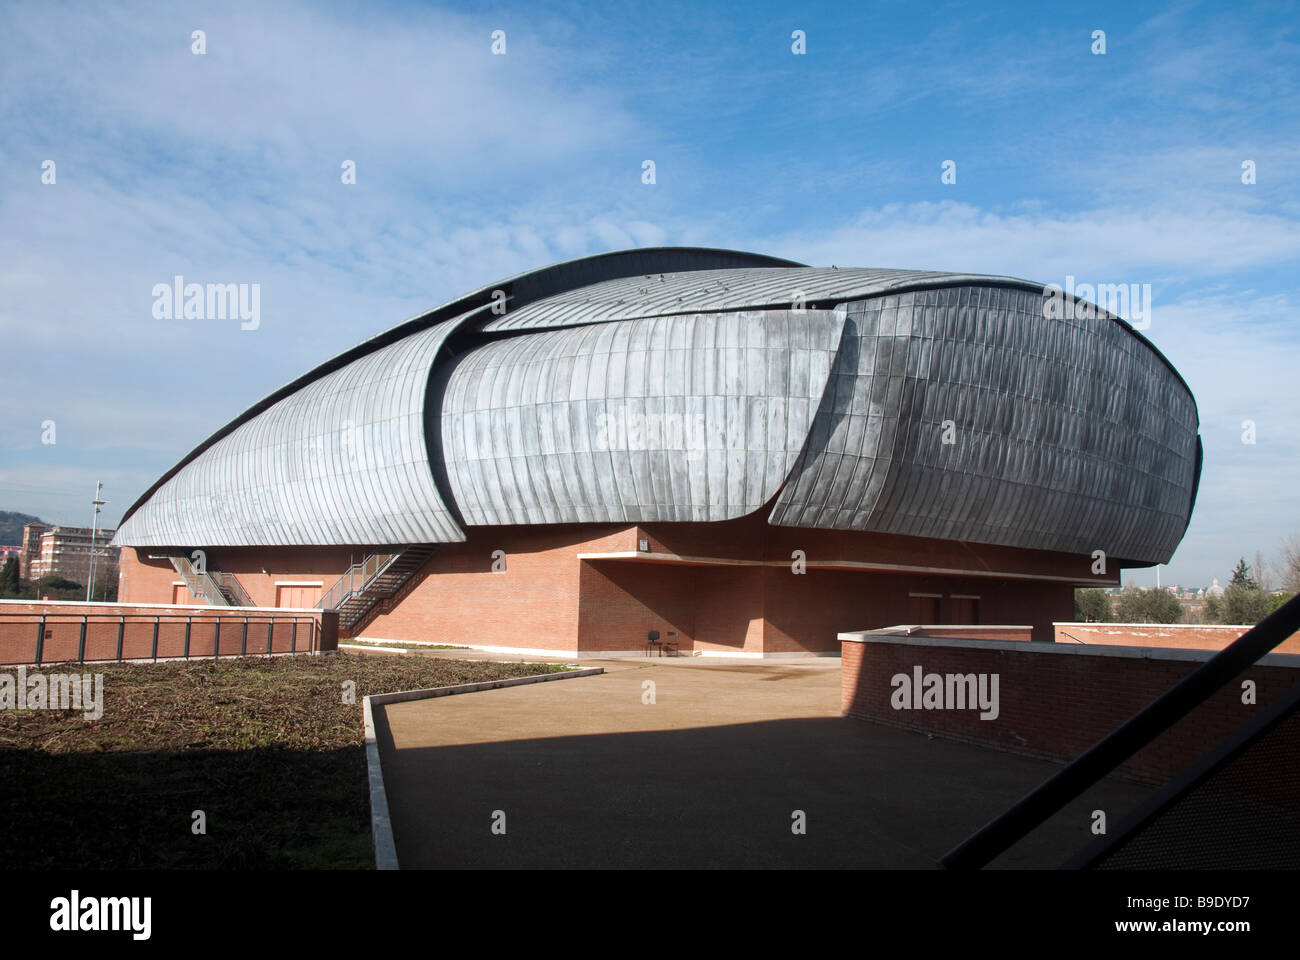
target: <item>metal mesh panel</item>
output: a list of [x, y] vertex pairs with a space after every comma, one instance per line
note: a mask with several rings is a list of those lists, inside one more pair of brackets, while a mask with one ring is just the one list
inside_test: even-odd
[[1092, 864], [1094, 869], [1300, 869], [1300, 712], [1294, 710], [1212, 775], [1196, 785]]

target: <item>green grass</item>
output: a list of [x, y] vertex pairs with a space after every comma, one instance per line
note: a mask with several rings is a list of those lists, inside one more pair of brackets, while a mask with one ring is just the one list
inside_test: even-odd
[[[248, 658], [139, 665], [46, 665], [41, 672], [103, 672], [105, 701], [102, 719], [90, 723], [77, 711], [0, 711], [0, 857], [8, 868], [39, 869], [134, 868], [218, 868], [229, 869], [368, 868], [373, 866], [361, 701], [370, 694], [554, 672], [564, 665], [457, 661], [441, 659], [340, 653], [314, 657]], [[193, 834], [191, 815], [197, 809], [206, 814], [207, 835]], [[344, 703], [344, 681], [355, 684], [355, 702]]]

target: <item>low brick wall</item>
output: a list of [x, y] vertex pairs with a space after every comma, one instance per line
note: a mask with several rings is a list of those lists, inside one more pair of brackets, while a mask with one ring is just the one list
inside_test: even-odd
[[[1056, 642], [1165, 648], [1220, 651], [1250, 629], [1249, 625], [1075, 623], [1062, 622], [1053, 624]], [[1274, 649], [1274, 653], [1300, 654], [1300, 631]]]
[[[842, 634], [842, 715], [1052, 760], [1071, 761], [1210, 658], [1213, 652], [1067, 644], [1041, 644], [859, 634]], [[1270, 654], [1221, 690], [1120, 768], [1120, 773], [1140, 781], [1156, 783], [1168, 780], [1300, 680], [1300, 656]], [[912, 678], [918, 665], [925, 674], [998, 675], [998, 710], [996, 719], [980, 719], [978, 709], [895, 709], [890, 700], [896, 689], [891, 680], [900, 673]], [[1242, 680], [1256, 682], [1256, 704], [1242, 704]]]
[[869, 636], [881, 636], [940, 637], [960, 639], [975, 639], [1003, 641], [1029, 642], [1033, 640], [1033, 628], [1029, 625], [901, 625], [894, 627], [881, 628], [865, 632]]
[[150, 604], [128, 604], [0, 600], [0, 664], [29, 664], [76, 660], [99, 661], [224, 656], [337, 650], [338, 614], [332, 611], [242, 607], [203, 607]]

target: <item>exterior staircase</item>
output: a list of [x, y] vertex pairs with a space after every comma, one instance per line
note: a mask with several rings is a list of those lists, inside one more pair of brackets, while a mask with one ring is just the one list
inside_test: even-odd
[[214, 606], [254, 606], [253, 602], [236, 577], [232, 573], [208, 569], [200, 570], [194, 566], [189, 557], [184, 555], [170, 555], [169, 560], [186, 585], [192, 595]]
[[340, 632], [350, 634], [385, 601], [392, 598], [432, 556], [436, 548], [434, 544], [413, 544], [393, 552], [368, 555], [361, 563], [352, 565], [334, 585], [324, 593], [317, 606], [321, 609], [339, 611]]

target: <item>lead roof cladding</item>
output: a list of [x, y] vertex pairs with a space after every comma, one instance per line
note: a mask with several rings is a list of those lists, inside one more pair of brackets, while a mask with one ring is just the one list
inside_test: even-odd
[[[1126, 323], [1102, 311], [1090, 322], [1047, 320], [1042, 315], [1043, 286], [1012, 278], [918, 271], [809, 268], [735, 251], [665, 250], [627, 252], [556, 265], [481, 289], [370, 339], [268, 397], [184, 459], [127, 513], [117, 542], [136, 545], [435, 542], [464, 539], [457, 515], [469, 524], [725, 519], [751, 512], [776, 497], [770, 519], [775, 524], [879, 531], [1078, 552], [1096, 549], [1134, 561], [1163, 562], [1182, 536], [1195, 492], [1197, 448], [1195, 403], [1176, 370]], [[470, 337], [459, 356], [446, 356], [445, 343], [460, 333]], [[496, 289], [508, 297], [504, 316], [489, 309]], [[948, 420], [960, 442], [935, 441]], [[622, 449], [609, 447], [614, 425]]]
[[[418, 534], [431, 542], [464, 539], [437, 490], [411, 475], [400, 482], [401, 490], [388, 490], [389, 479], [370, 478], [381, 498], [369, 508], [376, 522], [362, 525], [335, 516], [340, 506], [329, 484], [307, 477], [290, 500], [259, 491], [262, 476], [288, 476], [294, 471], [286, 454], [273, 463], [254, 453], [263, 443], [250, 434], [282, 431], [292, 414], [316, 423], [293, 428], [294, 439], [307, 443], [342, 439], [342, 421], [325, 426], [311, 404], [301, 404], [303, 397], [320, 397], [319, 390], [305, 391], [358, 361], [431, 327], [457, 320], [456, 327], [444, 331], [428, 360], [434, 364], [448, 336], [501, 290], [511, 307], [523, 305], [564, 290], [627, 275], [746, 266], [799, 266], [791, 261], [739, 251], [682, 247], [627, 250], [576, 259], [529, 271], [481, 288], [410, 319], [347, 350], [262, 399], [209, 437], [157, 480], [126, 512], [113, 541], [120, 546], [235, 545], [241, 535], [229, 528], [241, 529], [248, 545], [282, 543], [277, 534], [333, 538], [329, 542], [359, 544], [394, 543], [389, 537]], [[196, 475], [216, 479], [211, 465], [197, 463], [220, 446], [219, 452], [240, 461], [237, 449], [249, 453], [237, 470], [222, 475], [223, 482], [235, 482], [240, 487], [202, 487]], [[398, 522], [394, 507], [411, 507], [417, 516], [415, 524]], [[305, 525], [273, 515], [280, 512], [299, 517], [320, 515]], [[367, 426], [347, 413], [353, 434], [366, 435]], [[402, 416], [395, 410], [371, 414], [380, 422]], [[261, 417], [278, 406], [276, 414], [264, 422]], [[397, 390], [388, 399], [410, 398]], [[237, 431], [242, 436], [226, 443]], [[330, 384], [346, 382], [337, 377]]]

